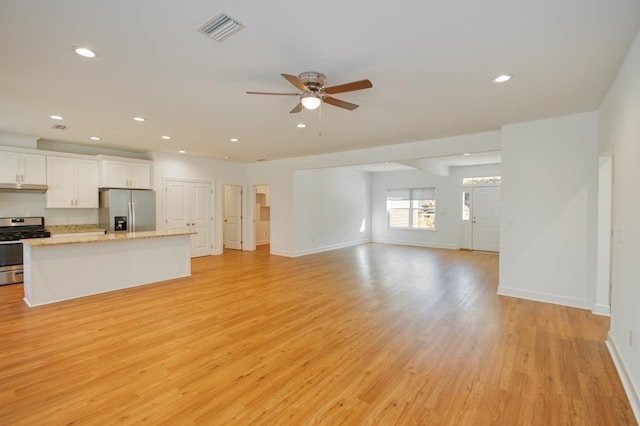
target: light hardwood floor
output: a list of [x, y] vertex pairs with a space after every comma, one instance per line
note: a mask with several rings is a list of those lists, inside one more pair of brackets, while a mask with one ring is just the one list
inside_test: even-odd
[[0, 425], [116, 424], [295, 425], [316, 424], [449, 425], [636, 425], [605, 344], [608, 320], [587, 311], [496, 296], [498, 256], [494, 254], [370, 244], [292, 259], [268, 255], [266, 245], [255, 252], [226, 251], [225, 255], [194, 259], [192, 277], [29, 309], [22, 303], [22, 285], [0, 287]]

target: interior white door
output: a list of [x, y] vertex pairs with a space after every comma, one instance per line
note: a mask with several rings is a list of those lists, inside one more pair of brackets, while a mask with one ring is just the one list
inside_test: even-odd
[[224, 215], [225, 233], [225, 248], [241, 250], [242, 248], [242, 187], [235, 185], [225, 185], [224, 198], [225, 196], [225, 210]]
[[196, 235], [192, 235], [191, 246], [191, 256], [195, 257], [211, 255], [213, 251], [212, 240], [212, 231], [211, 198], [212, 189], [211, 184], [197, 183], [192, 183], [190, 189], [190, 203], [191, 231], [196, 231]]
[[211, 199], [212, 187], [210, 183], [175, 180], [167, 180], [166, 187], [165, 223], [167, 232], [191, 231], [196, 232], [191, 238], [191, 257], [207, 256], [213, 254], [212, 237], [212, 230]]
[[165, 193], [166, 198], [165, 209], [165, 218], [166, 232], [183, 232], [189, 229], [190, 220], [189, 213], [188, 185], [187, 182], [169, 180], [166, 184]]
[[473, 235], [472, 240], [473, 250], [494, 251], [499, 252], [499, 233], [500, 211], [500, 186], [490, 186], [488, 187], [474, 187], [472, 190], [472, 219]]

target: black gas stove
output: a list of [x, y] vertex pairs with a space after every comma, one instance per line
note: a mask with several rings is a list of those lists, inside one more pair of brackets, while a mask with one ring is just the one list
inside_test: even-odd
[[46, 231], [43, 217], [14, 217], [12, 218], [0, 218], [0, 241], [17, 241], [22, 239], [37, 238], [46, 238], [50, 237], [50, 232]]

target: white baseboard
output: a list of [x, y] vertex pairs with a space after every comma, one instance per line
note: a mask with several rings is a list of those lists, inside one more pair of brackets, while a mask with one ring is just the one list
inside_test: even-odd
[[295, 257], [292, 252], [287, 252], [276, 250], [275, 251], [272, 247], [270, 253], [272, 255], [274, 255], [286, 257]]
[[427, 243], [406, 241], [396, 240], [372, 239], [372, 242], [375, 243], [387, 244], [400, 245], [413, 246], [430, 248], [453, 249], [458, 249], [459, 247], [455, 245], [447, 244], [441, 244]]
[[513, 297], [535, 301], [560, 305], [565, 306], [591, 310], [592, 307], [586, 300], [582, 299], [545, 293], [500, 286], [499, 284], [497, 294], [499, 295]]
[[296, 257], [319, 253], [339, 249], [369, 243], [369, 240], [361, 240], [359, 241], [355, 241], [336, 244], [313, 248], [296, 252], [292, 257]]
[[608, 340], [605, 342], [613, 361], [624, 388], [637, 422], [640, 423], [640, 392], [636, 388], [625, 366], [626, 362], [619, 351], [616, 342], [611, 333], [609, 333]]
[[597, 315], [606, 316], [611, 316], [611, 312], [610, 307], [609, 305], [599, 304], [595, 304], [592, 310], [593, 313]]

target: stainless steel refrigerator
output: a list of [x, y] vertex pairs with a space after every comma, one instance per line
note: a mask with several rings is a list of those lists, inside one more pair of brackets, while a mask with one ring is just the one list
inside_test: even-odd
[[108, 233], [119, 232], [131, 232], [154, 231], [156, 228], [156, 209], [155, 192], [150, 190], [102, 189], [99, 194], [99, 226], [106, 229]]

